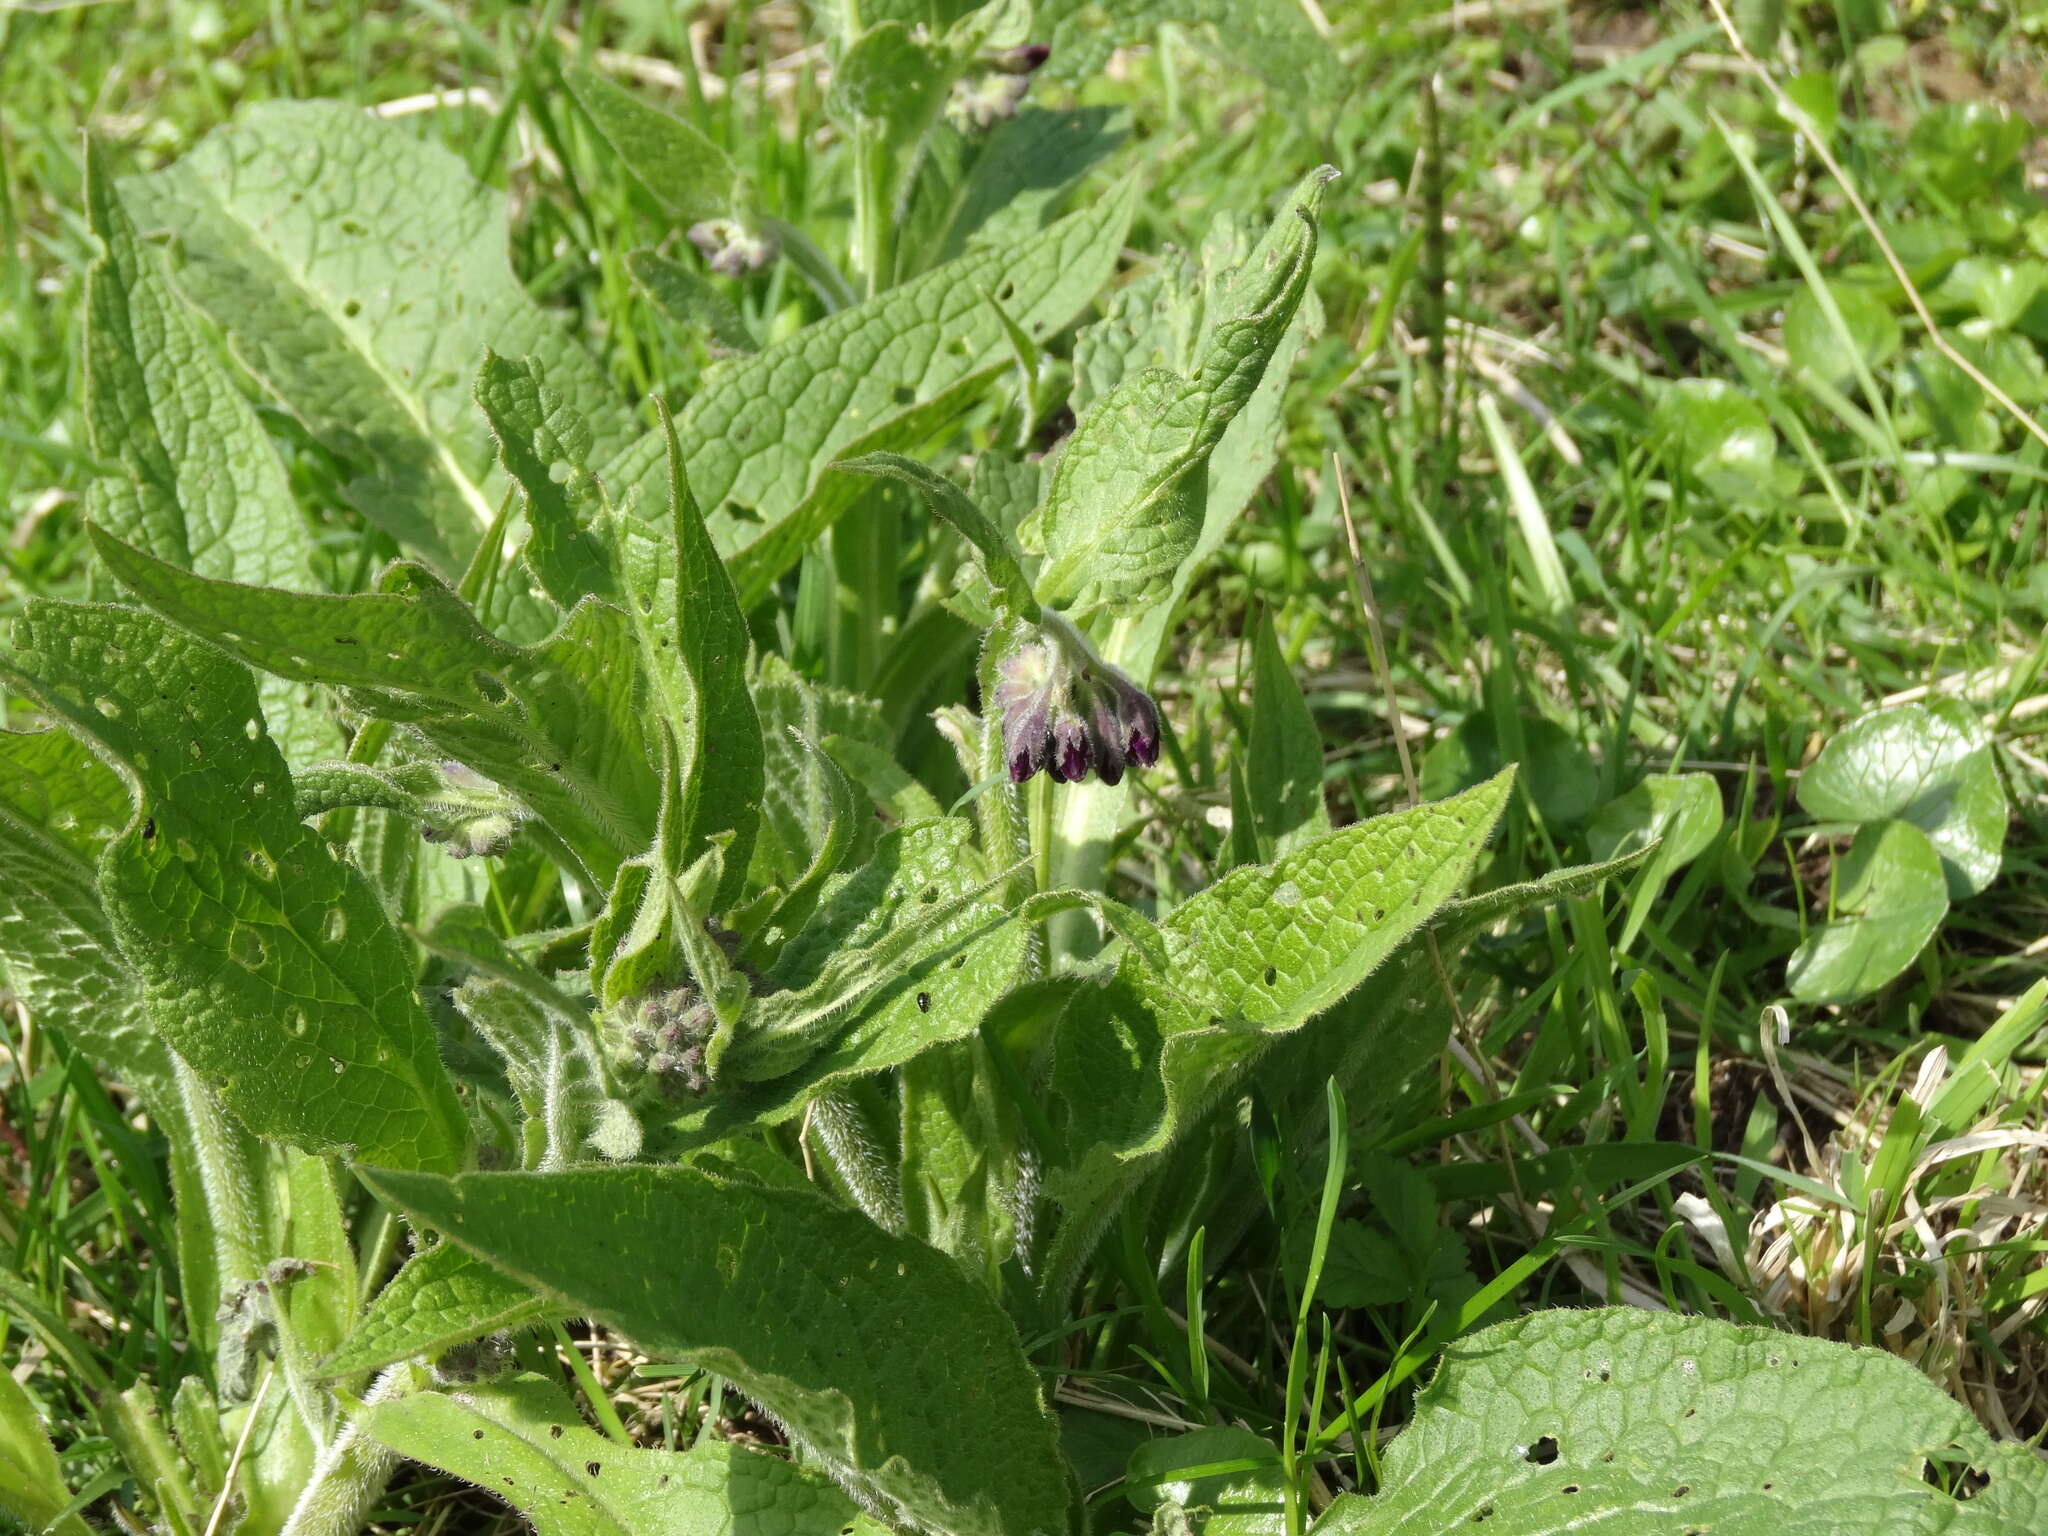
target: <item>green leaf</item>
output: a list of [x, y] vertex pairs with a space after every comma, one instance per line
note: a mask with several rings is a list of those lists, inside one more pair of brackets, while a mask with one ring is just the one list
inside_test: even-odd
[[[1383, 1461], [1378, 1495], [1340, 1497], [1314, 1526], [1315, 1536], [1428, 1536], [1476, 1525], [1495, 1536], [1536, 1536], [1581, 1529], [1630, 1536], [1712, 1531], [1715, 1536], [1916, 1536], [2022, 1536], [2048, 1521], [2048, 1472], [2022, 1445], [1996, 1443], [1972, 1417], [1911, 1365], [1884, 1352], [1703, 1319], [1617, 1308], [1537, 1313], [1455, 1341]], [[1990, 1477], [1966, 1499], [1929, 1484], [1928, 1475], [1960, 1478], [1967, 1467]]]
[[109, 1074], [137, 1091], [158, 1118], [177, 1123], [178, 1094], [171, 1056], [144, 1013], [139, 980], [123, 958], [99, 896], [96, 869], [100, 849], [131, 818], [132, 804], [126, 784], [75, 736], [55, 728], [33, 733], [0, 732], [0, 973], [33, 1017], [53, 1027]]
[[589, 1429], [561, 1387], [540, 1375], [524, 1373], [458, 1390], [421, 1392], [377, 1403], [361, 1421], [369, 1434], [393, 1450], [482, 1487], [528, 1517], [539, 1536], [741, 1536], [770, 1529], [780, 1536], [837, 1536], [859, 1524], [872, 1536], [879, 1534], [841, 1491], [784, 1459], [734, 1443], [706, 1439], [684, 1454], [626, 1447]]
[[1259, 853], [1265, 861], [1288, 852], [1330, 830], [1323, 794], [1323, 762], [1320, 732], [1280, 648], [1270, 613], [1262, 615], [1252, 640], [1253, 698], [1245, 765]]
[[1094, 404], [1076, 427], [1055, 465], [1045, 502], [1024, 531], [1025, 543], [1047, 557], [1035, 587], [1040, 600], [1060, 606], [1139, 605], [1194, 549], [1203, 529], [1207, 463], [1228, 425], [1250, 400], [1294, 319], [1310, 280], [1322, 193], [1335, 173], [1326, 167], [1310, 174], [1296, 187], [1265, 237], [1222, 289], [1218, 318], [1192, 374], [1147, 368], [1125, 379]]
[[1138, 1510], [1151, 1515], [1167, 1505], [1176, 1506], [1190, 1516], [1190, 1528], [1204, 1536], [1279, 1536], [1286, 1530], [1283, 1465], [1278, 1450], [1262, 1436], [1241, 1427], [1218, 1426], [1142, 1443], [1131, 1454], [1125, 1472], [1125, 1495]]
[[[740, 1134], [749, 1123], [775, 1124], [800, 1114], [806, 1101], [829, 1085], [896, 1067], [936, 1047], [966, 1038], [1020, 977], [1031, 942], [1030, 929], [1020, 922], [989, 928], [1002, 909], [995, 902], [981, 899], [953, 909], [905, 964], [841, 1017], [837, 1033], [789, 1073], [764, 1084], [720, 1083], [707, 1103], [676, 1121], [690, 1145]], [[986, 868], [972, 844], [972, 824], [961, 817], [893, 830], [880, 839], [872, 862], [832, 883], [810, 924], [784, 946], [770, 979], [800, 995], [842, 963], [918, 922], [922, 914], [971, 897], [987, 880]]]
[[1524, 716], [1518, 723], [1522, 741], [1518, 755], [1502, 742], [1491, 713], [1469, 715], [1452, 733], [1434, 745], [1422, 763], [1421, 788], [1425, 797], [1438, 798], [1493, 778], [1513, 756], [1519, 762], [1519, 783], [1546, 821], [1558, 826], [1570, 826], [1584, 820], [1596, 802], [1599, 775], [1589, 755], [1565, 727], [1543, 716]]
[[1971, 254], [1958, 261], [1941, 284], [1940, 296], [1969, 304], [1993, 328], [2002, 330], [2015, 326], [2048, 284], [2048, 264], [2037, 260], [2008, 261]]
[[[894, 742], [877, 705], [868, 698], [801, 679], [779, 656], [764, 655], [753, 698], [761, 721], [765, 761], [762, 820], [753, 859], [756, 880], [789, 888], [800, 881], [822, 847], [831, 821], [833, 793], [826, 767], [802, 743], [821, 743], [832, 737], [844, 738], [893, 755]], [[874, 845], [865, 822], [843, 862], [859, 864]]]
[[76, 1512], [66, 1513], [74, 1502], [52, 1446], [30, 1398], [10, 1372], [0, 1370], [0, 1509], [38, 1535], [53, 1528], [56, 1536], [90, 1536], [91, 1529]]
[[[1094, 205], [1007, 249], [974, 252], [723, 367], [676, 417], [687, 480], [704, 508], [714, 541], [726, 556], [744, 606], [752, 606], [862, 489], [861, 482], [822, 474], [827, 463], [865, 451], [914, 449], [987, 383], [1014, 366], [1009, 338], [986, 296], [992, 293], [1025, 333], [1043, 342], [1072, 322], [1113, 272], [1131, 218], [1136, 186], [1127, 181]], [[620, 505], [654, 522], [668, 490], [659, 431], [647, 435], [598, 471]]]
[[[687, 867], [717, 840], [725, 837], [723, 873], [711, 905], [718, 912], [737, 902], [745, 882], [760, 817], [765, 772], [762, 729], [747, 682], [750, 634], [737, 592], [711, 538], [688, 482], [673, 423], [663, 410], [669, 472], [670, 545], [676, 562], [671, 602], [661, 606], [661, 627], [673, 626], [685, 717], [673, 722], [679, 755], [680, 867]], [[636, 591], [631, 600], [645, 613], [651, 594]], [[664, 658], [649, 657], [651, 672]]]
[[561, 70], [564, 84], [608, 145], [613, 155], [679, 222], [694, 222], [733, 215], [738, 191], [738, 172], [726, 152], [696, 128], [667, 112], [647, 104], [607, 78], [586, 67], [571, 65]]
[[1801, 288], [1787, 304], [1784, 322], [1784, 344], [1794, 367], [1805, 369], [1821, 381], [1839, 389], [1848, 387], [1858, 376], [1859, 365], [1872, 371], [1896, 354], [1901, 344], [1900, 324], [1882, 299], [1864, 288], [1836, 284], [1830, 291], [1843, 323], [1837, 327], [1811, 289]]
[[[88, 144], [86, 192], [90, 228], [103, 250], [86, 281], [85, 420], [88, 446], [97, 458], [123, 472], [94, 481], [88, 501], [94, 521], [161, 558], [214, 578], [311, 591], [313, 542], [277, 455], [246, 399], [215, 361], [215, 348], [164, 275], [161, 254], [144, 246], [118, 195], [97, 144]], [[264, 680], [263, 709], [290, 762], [340, 754], [341, 738], [323, 711], [304, 702], [303, 691], [278, 678]]]
[[765, 1407], [834, 1478], [895, 1520], [966, 1536], [1061, 1536], [1067, 1525], [1067, 1478], [1036, 1379], [1001, 1308], [944, 1254], [881, 1230], [858, 1213], [804, 1190], [766, 1188], [681, 1167], [626, 1166], [539, 1174], [470, 1174], [455, 1179], [363, 1169], [373, 1190], [486, 1259], [653, 1350], [686, 1359], [720, 1375]]
[[700, 334], [714, 354], [753, 354], [759, 350], [758, 342], [737, 309], [716, 286], [689, 267], [648, 249], [632, 250], [626, 257], [627, 270], [644, 293], [669, 317], [687, 330]]
[[1865, 823], [1833, 873], [1833, 920], [1811, 932], [1787, 964], [1787, 984], [1793, 996], [1809, 1002], [1847, 1002], [1869, 995], [1907, 969], [1937, 930], [1948, 911], [1949, 900], [1940, 857], [1925, 834], [1907, 822], [1890, 820]]
[[1634, 848], [1649, 849], [1647, 870], [1616, 948], [1625, 950], [1631, 947], [1654, 902], [1671, 876], [1706, 851], [1714, 843], [1725, 821], [1720, 786], [1709, 773], [1679, 775], [1652, 774], [1596, 812], [1587, 827], [1587, 843], [1596, 858], [1606, 860]]
[[1128, 116], [1123, 110], [1097, 106], [1055, 112], [1026, 103], [1010, 118], [996, 125], [985, 137], [970, 138], [941, 127], [934, 131], [932, 146], [923, 161], [908, 226], [898, 245], [899, 282], [906, 266], [919, 271], [961, 255], [973, 243], [1002, 249], [1042, 230], [1062, 200], [1087, 172], [1113, 154], [1126, 138]]
[[1241, 868], [1180, 906], [1159, 926], [1168, 956], [1164, 978], [1126, 949], [1107, 984], [1080, 988], [1058, 1027], [1052, 1085], [1068, 1161], [1049, 1173], [1048, 1187], [1068, 1213], [1048, 1265], [1050, 1294], [1060, 1294], [1101, 1233], [1101, 1221], [1152, 1159], [1224, 1094], [1279, 1035], [1299, 1028], [1352, 991], [1456, 893], [1489, 836], [1511, 790], [1510, 772], [1453, 799], [1381, 816], [1328, 835], [1267, 866]]
[[1941, 857], [1950, 895], [1956, 899], [1983, 891], [1999, 872], [2009, 812], [1988, 734], [1968, 706], [1954, 699], [1869, 712], [1831, 739], [1799, 779], [1800, 805], [1819, 820], [1861, 822], [1898, 817], [1925, 832]]
[[367, 1313], [346, 1336], [332, 1357], [322, 1363], [321, 1374], [331, 1379], [363, 1374], [409, 1358], [434, 1356], [447, 1349], [500, 1330], [520, 1328], [547, 1315], [546, 1300], [454, 1244], [444, 1242], [414, 1254], [378, 1294]]
[[915, 489], [933, 514], [965, 538], [980, 556], [984, 573], [1015, 616], [1027, 623], [1038, 623], [1040, 612], [1013, 538], [957, 485], [919, 462], [898, 454], [877, 453], [833, 464], [830, 468], [893, 480]]
[[638, 428], [597, 364], [518, 285], [507, 260], [503, 196], [479, 186], [453, 154], [399, 126], [342, 103], [274, 103], [248, 109], [235, 126], [216, 131], [176, 165], [124, 186], [139, 223], [167, 227], [177, 236], [177, 287], [230, 335], [241, 358], [323, 442], [367, 470], [348, 490], [362, 513], [450, 576], [460, 573], [502, 496], [492, 466], [492, 444], [469, 400], [475, 360], [487, 345], [506, 355], [544, 357], [552, 379], [585, 413], [601, 463], [630, 442]]
[[546, 382], [541, 364], [533, 358], [509, 360], [486, 348], [474, 381], [473, 396], [488, 422], [504, 468], [518, 486], [529, 532], [523, 553], [527, 565], [549, 599], [566, 611], [587, 595], [622, 604], [622, 584], [600, 522], [606, 510], [604, 492], [590, 468], [591, 432], [581, 413]]
[[1299, 108], [1304, 87], [1312, 97], [1330, 88], [1335, 76], [1335, 53], [1294, 0], [1043, 0], [1034, 10], [1034, 30], [1048, 41], [1053, 53], [1045, 69], [1052, 79], [1076, 83], [1097, 74], [1117, 48], [1150, 43], [1162, 24], [1215, 29], [1217, 51], [1235, 67], [1251, 69], [1271, 86], [1289, 93], [1289, 105]]
[[1587, 843], [1596, 858], [1604, 861], [1634, 848], [1657, 844], [1649, 856], [1649, 883], [1657, 885], [1705, 851], [1717, 836], [1725, 818], [1718, 784], [1709, 773], [1676, 775], [1650, 774], [1625, 794], [1601, 807], [1587, 827]]
[[1665, 445], [1672, 468], [1723, 501], [1735, 507], [1753, 507], [1776, 495], [1792, 470], [1777, 461], [1777, 437], [1761, 407], [1738, 387], [1723, 379], [1686, 379], [1673, 384], [1658, 400], [1651, 417], [1655, 436]]
[[365, 880], [295, 815], [290, 775], [259, 714], [254, 679], [237, 663], [134, 610], [36, 602], [16, 625], [16, 654], [0, 664], [0, 673], [118, 766], [135, 795], [134, 815], [98, 855], [99, 889], [122, 953], [142, 978], [150, 1019], [178, 1054], [215, 1084], [235, 1114], [253, 1130], [306, 1148], [440, 1170], [462, 1166], [469, 1132], [412, 981], [412, 963]]
[[409, 727], [426, 745], [425, 755], [455, 759], [514, 793], [562, 839], [597, 881], [607, 882], [620, 859], [648, 845], [658, 798], [631, 625], [625, 612], [590, 599], [576, 606], [553, 636], [533, 648], [510, 645], [489, 634], [457, 595], [421, 567], [400, 563], [385, 570], [374, 593], [343, 597], [294, 593], [197, 579], [94, 529], [94, 548], [112, 572], [155, 611], [258, 667], [301, 682], [323, 682], [341, 689], [353, 709]]

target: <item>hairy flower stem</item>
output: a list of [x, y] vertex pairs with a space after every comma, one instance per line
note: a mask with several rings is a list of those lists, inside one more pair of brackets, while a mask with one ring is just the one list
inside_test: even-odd
[[[384, 1492], [400, 1459], [397, 1454], [363, 1432], [357, 1420], [351, 1420], [321, 1453], [279, 1536], [355, 1536]], [[409, 1394], [421, 1384], [419, 1368], [407, 1362], [390, 1366], [378, 1375], [363, 1399], [365, 1407]]]

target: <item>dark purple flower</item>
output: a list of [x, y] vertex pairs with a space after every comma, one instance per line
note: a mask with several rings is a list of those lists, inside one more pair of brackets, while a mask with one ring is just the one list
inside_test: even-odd
[[1043, 769], [1057, 782], [1081, 782], [1093, 771], [1109, 786], [1119, 783], [1130, 766], [1150, 767], [1157, 759], [1161, 729], [1156, 703], [1124, 674], [1101, 659], [1083, 636], [1064, 620], [1049, 614], [1044, 628], [1032, 632], [999, 660], [992, 700], [1000, 719], [1006, 768], [1013, 782], [1023, 783]]

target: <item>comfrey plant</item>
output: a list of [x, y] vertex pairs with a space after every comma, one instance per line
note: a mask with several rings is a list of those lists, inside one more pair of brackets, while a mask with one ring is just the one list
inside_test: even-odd
[[[106, 1381], [15, 1281], [0, 1295], [79, 1376], [141, 1516], [178, 1535], [352, 1532], [408, 1458], [487, 1487], [549, 1533], [720, 1528], [1057, 1536], [1090, 1520], [1049, 1403], [1065, 1313], [1080, 1290], [1129, 1284], [1152, 1303], [1200, 1229], [1215, 1262], [1265, 1200], [1237, 1115], [1247, 1097], [1298, 1124], [1339, 1088], [1366, 1099], [1434, 1061], [1450, 1022], [1437, 979], [1462, 942], [1523, 904], [1593, 887], [1603, 868], [1460, 901], [1510, 781], [1332, 832], [1315, 803], [1254, 784], [1255, 855], [1186, 899], [1128, 906], [1108, 884], [1135, 773], [1163, 773], [1167, 726], [1146, 687], [1180, 599], [1257, 484], [1289, 361], [1315, 320], [1309, 282], [1328, 171], [1304, 179], [1261, 234], [1223, 225], [1197, 261], [1127, 283], [1056, 368], [1047, 350], [1109, 282], [1131, 218], [1129, 183], [1058, 220], [1048, 205], [912, 275], [876, 225], [934, 218], [912, 171], [934, 144], [1003, 185], [996, 143], [953, 143], [934, 99], [910, 133], [849, 66], [839, 84], [868, 175], [853, 282], [776, 232], [836, 308], [767, 347], [736, 314], [678, 301], [724, 358], [685, 405], [643, 421], [510, 279], [497, 206], [450, 158], [360, 114], [321, 105], [265, 109], [164, 173], [117, 186], [93, 157], [86, 430], [97, 463], [90, 533], [107, 602], [30, 602], [0, 660], [0, 678], [41, 724], [0, 734], [0, 959], [22, 1004], [132, 1091], [168, 1140], [183, 1324], [198, 1350], [183, 1380]], [[800, 674], [779, 598], [858, 587], [887, 518], [906, 520], [929, 568], [875, 677], [979, 667], [980, 712], [945, 704], [938, 721], [972, 796], [953, 810], [898, 758], [902, 688], [871, 698]], [[701, 1436], [685, 1450], [641, 1445], [577, 1359], [593, 1430], [534, 1341], [580, 1317], [754, 1402], [780, 1431], [781, 1455]], [[405, 551], [361, 590], [330, 591], [278, 452], [220, 357], [215, 329], [338, 462], [363, 523]], [[77, 1533], [78, 1503], [31, 1412], [0, 1373], [13, 1478], [0, 1506]], [[635, 167], [679, 206], [679, 146], [724, 175], [689, 131], [586, 77], [572, 84], [601, 133], [665, 144]], [[917, 36], [890, 22], [846, 45], [960, 73], [1003, 35]], [[907, 455], [974, 411], [985, 430], [966, 485]], [[1066, 393], [1078, 419], [1047, 473], [1013, 451]], [[643, 252], [649, 293], [676, 296], [674, 262]], [[1282, 1503], [1304, 1519], [1291, 1419]], [[728, 178], [722, 212], [762, 229]]]

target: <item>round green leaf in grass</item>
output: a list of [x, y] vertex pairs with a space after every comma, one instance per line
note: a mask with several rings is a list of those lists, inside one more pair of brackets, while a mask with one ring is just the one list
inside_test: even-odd
[[1146, 1441], [1132, 1452], [1125, 1474], [1125, 1495], [1136, 1508], [1155, 1517], [1155, 1531], [1163, 1525], [1156, 1517], [1169, 1505], [1186, 1514], [1189, 1530], [1201, 1536], [1281, 1536], [1286, 1527], [1282, 1461], [1278, 1450], [1265, 1438], [1249, 1430], [1232, 1426], [1214, 1426], [1177, 1436]]
[[1838, 327], [1812, 289], [1801, 289], [1787, 305], [1783, 333], [1786, 350], [1794, 366], [1839, 389], [1855, 381], [1859, 364], [1872, 370], [1895, 355], [1902, 341], [1898, 321], [1883, 301], [1864, 289], [1837, 285], [1829, 289], [1842, 323]]
[[1991, 257], [1969, 256], [1957, 262], [1940, 288], [1938, 297], [1970, 306], [1990, 326], [2001, 331], [2014, 325], [2048, 284], [2048, 265], [2036, 260], [2009, 261]]
[[1990, 736], [1965, 705], [1951, 699], [1910, 705], [1865, 714], [1829, 742], [1799, 781], [1800, 805], [1818, 820], [1866, 823], [1892, 817], [1912, 824], [1925, 833], [1939, 854], [1950, 895], [1957, 899], [1983, 891], [1998, 874], [2008, 817], [2007, 799], [1992, 756]]
[[1621, 1536], [2032, 1536], [2048, 1528], [2048, 1468], [2024, 1445], [1996, 1442], [1968, 1413], [1907, 1363], [1886, 1353], [1709, 1320], [1615, 1308], [1538, 1313], [1467, 1336], [1453, 1344], [1382, 1463], [1379, 1493], [1339, 1497], [1314, 1528], [1314, 1536], [1434, 1536], [1471, 1530], [1490, 1536], [1546, 1536], [1579, 1529]]
[[1605, 861], [1657, 839], [1658, 845], [1648, 861], [1647, 883], [1657, 885], [1705, 851], [1723, 826], [1724, 814], [1720, 789], [1709, 773], [1677, 775], [1651, 774], [1626, 793], [1601, 807], [1587, 828], [1588, 845], [1597, 860]]
[[1834, 919], [1810, 933], [1788, 962], [1787, 981], [1792, 995], [1807, 1002], [1846, 1002], [1867, 996], [1905, 970], [1936, 931], [1948, 910], [1948, 896], [1940, 858], [1926, 835], [1907, 821], [1888, 820], [1865, 824], [1834, 871]]
[[[1598, 774], [1589, 755], [1563, 726], [1539, 716], [1526, 716], [1521, 720], [1522, 749], [1517, 782], [1549, 824], [1571, 826], [1583, 821], [1592, 809], [1598, 788]], [[1420, 785], [1426, 800], [1442, 800], [1495, 777], [1511, 760], [1489, 714], [1470, 715], [1425, 756]]]
[[1796, 479], [1796, 471], [1779, 463], [1777, 437], [1761, 408], [1739, 389], [1723, 380], [1690, 379], [1677, 382], [1659, 399], [1652, 416], [1653, 431], [1666, 447], [1666, 460], [1673, 474], [1684, 476], [1722, 502], [1738, 507], [1751, 507], [1782, 494]]

